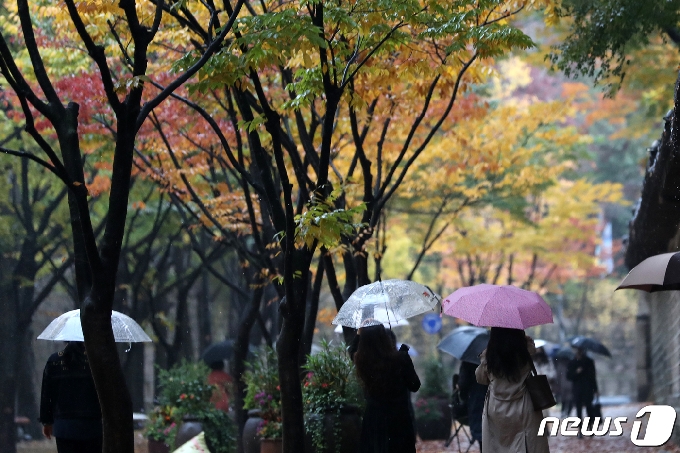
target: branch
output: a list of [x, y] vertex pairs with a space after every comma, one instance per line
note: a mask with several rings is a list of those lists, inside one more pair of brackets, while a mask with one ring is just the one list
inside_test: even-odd
[[[431, 129], [427, 136], [422, 143], [403, 167], [399, 176], [387, 194], [382, 196], [379, 203], [381, 209], [385, 204], [397, 190], [411, 166], [426, 147], [434, 136], [438, 131], [445, 120], [448, 116], [455, 102], [463, 75], [476, 59], [479, 53], [475, 53], [464, 65], [461, 69], [457, 77], [453, 90], [453, 95], [446, 109], [437, 122]], [[387, 180], [383, 187], [382, 194], [387, 186]]]
[[228, 21], [218, 36], [208, 47], [200, 59], [180, 76], [172, 82], [158, 95], [150, 101], [144, 104], [138, 115], [136, 123], [136, 128], [138, 131], [142, 124], [151, 111], [166, 99], [178, 88], [197, 73], [220, 47], [224, 39], [230, 30], [239, 13], [245, 0], [238, 0]]
[[95, 44], [89, 33], [88, 33], [75, 5], [73, 0], [65, 0], [66, 5], [70, 16], [76, 29], [88, 52], [88, 54], [98, 66], [105, 91], [108, 101], [115, 113], [118, 113], [120, 106], [120, 102], [115, 92], [112, 76], [107, 62], [104, 47]]
[[34, 161], [54, 174], [68, 187], [71, 187], [71, 184], [67, 174], [62, 174], [58, 169], [49, 163], [43, 160], [31, 153], [22, 151], [17, 151], [9, 149], [4, 147], [0, 147], [0, 152], [11, 155], [28, 159]]

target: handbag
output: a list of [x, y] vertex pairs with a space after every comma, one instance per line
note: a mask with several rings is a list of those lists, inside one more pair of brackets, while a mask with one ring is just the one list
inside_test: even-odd
[[546, 375], [539, 375], [536, 370], [532, 360], [529, 357], [529, 362], [531, 365], [531, 373], [525, 380], [525, 386], [532, 400], [533, 406], [535, 411], [547, 409], [556, 405], [556, 402]]

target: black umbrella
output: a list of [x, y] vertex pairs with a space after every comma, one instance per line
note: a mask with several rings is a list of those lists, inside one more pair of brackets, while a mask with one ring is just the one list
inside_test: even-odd
[[557, 359], [564, 359], [569, 360], [573, 359], [575, 355], [574, 354], [573, 350], [570, 346], [566, 346], [552, 351], [554, 352], [550, 355], [554, 358]]
[[489, 332], [484, 328], [472, 326], [463, 326], [455, 329], [446, 336], [441, 341], [437, 346], [438, 349], [455, 357], [463, 361], [480, 364], [479, 355], [487, 346], [489, 339]]
[[220, 342], [214, 343], [207, 347], [204, 351], [201, 357], [207, 364], [231, 359], [233, 352], [233, 340], [225, 340]]
[[587, 337], [581, 336], [577, 336], [572, 338], [570, 342], [570, 346], [577, 348], [590, 351], [595, 353], [611, 357], [611, 354], [607, 347], [606, 347], [600, 342], [594, 339]]

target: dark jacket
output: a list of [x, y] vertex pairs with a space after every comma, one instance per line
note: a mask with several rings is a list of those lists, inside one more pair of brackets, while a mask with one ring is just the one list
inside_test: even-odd
[[482, 415], [488, 386], [477, 383], [475, 373], [477, 365], [469, 362], [461, 362], [458, 385], [460, 390], [460, 394], [467, 407], [468, 422], [470, 427], [471, 434], [473, 439], [479, 441], [482, 439]]
[[[39, 421], [43, 424], [55, 425], [54, 430], [55, 437], [72, 438], [92, 438], [101, 436], [101, 410], [87, 358], [82, 347], [75, 343], [69, 343], [65, 349], [50, 356], [44, 370], [42, 383]], [[86, 428], [88, 433], [82, 433]]]
[[[588, 401], [592, 400], [594, 393], [598, 392], [595, 366], [593, 360], [585, 355], [578, 359], [575, 358], [570, 361], [567, 368], [567, 379], [572, 381], [572, 389], [574, 400], [581, 401]], [[581, 372], [577, 374], [577, 368], [582, 368]]]
[[365, 394], [367, 403], [362, 423], [362, 427], [360, 453], [415, 453], [416, 434], [411, 413], [409, 409], [410, 392], [416, 392], [420, 387], [420, 381], [416, 373], [412, 362], [407, 352], [400, 352], [397, 356], [393, 365], [394, 375], [393, 381], [381, 387], [379, 391], [373, 393], [367, 390]]

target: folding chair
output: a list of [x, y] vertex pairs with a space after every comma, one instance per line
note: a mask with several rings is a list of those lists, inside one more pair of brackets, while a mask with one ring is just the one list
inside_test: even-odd
[[455, 428], [449, 439], [445, 442], [444, 446], [448, 448], [455, 438], [457, 444], [459, 453], [462, 453], [462, 448], [459, 435], [464, 435], [468, 442], [468, 446], [464, 453], [468, 452], [474, 443], [469, 430], [469, 426], [467, 410], [467, 403], [461, 397], [459, 389], [456, 387], [458, 375], [456, 374], [453, 378], [453, 387], [454, 389], [449, 406], [451, 410], [452, 420]]

